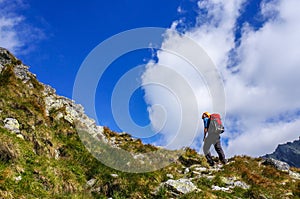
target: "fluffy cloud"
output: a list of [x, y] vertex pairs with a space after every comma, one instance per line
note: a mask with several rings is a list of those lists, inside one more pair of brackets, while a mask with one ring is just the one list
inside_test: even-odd
[[[45, 36], [42, 30], [31, 25], [22, 14], [18, 14], [20, 10], [26, 9], [29, 7], [21, 0], [1, 0], [0, 3], [0, 46], [8, 49], [14, 53], [20, 53], [21, 48], [24, 54], [24, 47], [27, 47], [27, 50], [32, 47], [32, 43], [44, 38]], [[31, 42], [31, 47], [25, 46]]]
[[[199, 16], [198, 23], [203, 20], [199, 17], [205, 17], [209, 18], [209, 23], [201, 23], [201, 26], [193, 29], [185, 33], [185, 37], [190, 39], [186, 39], [177, 34], [173, 31], [180, 22], [174, 22], [171, 28], [166, 34], [166, 38], [161, 48], [163, 50], [158, 52], [157, 56], [159, 60], [157, 64], [152, 65], [146, 69], [142, 79], [144, 83], [151, 82], [158, 82], [168, 88], [177, 88], [174, 96], [179, 98], [179, 105], [181, 112], [176, 111], [172, 106], [164, 106], [167, 113], [167, 121], [180, 124], [181, 129], [176, 131], [172, 125], [166, 126], [161, 132], [165, 139], [161, 141], [165, 145], [172, 146], [169, 148], [179, 148], [185, 146], [188, 141], [194, 142], [192, 146], [197, 147], [200, 139], [199, 134], [202, 128], [200, 115], [202, 110], [213, 110], [214, 107], [213, 100], [219, 101], [216, 106], [223, 103], [222, 97], [213, 99], [211, 88], [215, 88], [217, 86], [209, 83], [207, 77], [214, 73], [214, 63], [207, 61], [208, 54], [215, 63], [218, 69], [225, 65], [220, 63], [226, 62], [227, 58], [224, 55], [234, 46], [233, 31], [236, 16], [238, 12], [238, 8], [237, 4], [232, 3], [222, 5], [222, 1], [216, 2], [203, 1], [199, 7], [210, 12], [205, 16]], [[171, 98], [166, 97], [155, 89], [149, 89], [149, 87], [145, 87], [146, 101], [150, 104], [150, 119], [154, 129], [156, 129], [156, 125], [161, 119], [152, 115], [155, 111], [151, 110], [151, 104], [170, 105]], [[203, 70], [199, 73], [190, 62], [194, 56], [198, 58], [198, 64]], [[164, 69], [167, 67], [177, 72], [182, 78], [181, 82], [169, 72]], [[201, 46], [205, 50], [205, 54], [194, 48], [190, 40]], [[188, 93], [186, 89], [180, 89], [184, 84], [188, 84], [193, 93]], [[195, 124], [197, 126], [196, 135], [194, 128]], [[182, 49], [181, 53], [169, 53], [172, 52], [178, 52]], [[180, 113], [181, 120], [177, 120]], [[194, 99], [197, 103], [192, 103]], [[242, 1], [237, 3], [241, 5]]]
[[20, 17], [9, 18], [2, 16], [0, 19], [0, 42], [1, 46], [11, 50], [12, 51], [16, 51], [16, 49], [22, 46], [22, 43], [19, 38], [17, 33], [14, 28], [22, 21], [22, 18]]
[[[247, 11], [243, 9], [244, 1], [239, 0], [226, 2], [219, 0], [205, 0], [198, 3], [200, 11], [195, 27], [184, 33], [187, 37], [191, 38], [203, 47], [203, 48], [211, 58], [222, 75], [226, 96], [226, 123], [227, 131], [223, 136], [229, 142], [225, 148], [227, 155], [244, 154], [256, 156], [272, 152], [278, 144], [296, 139], [299, 135], [298, 131], [300, 124], [298, 112], [300, 108], [300, 93], [298, 88], [300, 72], [298, 68], [300, 64], [299, 48], [300, 38], [300, 26], [299, 21], [300, 15], [297, 10], [300, 6], [300, 2], [296, 0], [274, 1], [262, 2], [260, 13], [266, 20], [260, 29], [252, 28], [250, 24], [237, 24], [237, 20], [241, 13]], [[156, 81], [155, 76], [165, 74], [165, 78], [173, 78], [162, 71], [165, 65], [176, 71], [188, 82], [192, 89], [199, 107], [194, 107], [199, 113], [206, 110], [214, 111], [211, 103], [212, 97], [205, 81], [191, 70], [188, 63], [184, 63], [177, 57], [166, 52], [158, 52], [158, 63], [147, 68], [143, 77], [150, 81]], [[152, 115], [151, 104], [167, 104], [170, 98], [160, 95], [154, 88], [150, 89], [145, 88], [146, 99], [149, 104], [150, 116], [153, 127], [158, 123], [157, 118]], [[162, 133], [166, 139], [162, 142], [166, 143], [173, 139], [177, 139], [176, 146], [180, 147], [185, 145], [184, 140], [192, 138], [189, 124], [185, 124], [183, 130], [186, 134], [175, 134], [172, 128], [165, 128]], [[177, 34], [167, 33], [166, 41], [161, 46], [170, 49], [178, 47]], [[166, 106], [167, 119], [171, 121], [178, 121], [178, 112], [172, 110], [172, 106]], [[238, 25], [243, 25], [239, 46], [236, 44], [235, 31]], [[202, 133], [202, 124], [198, 128], [198, 134], [193, 146], [199, 148], [199, 133]], [[193, 104], [189, 103], [190, 95], [182, 103], [188, 103], [187, 109], [192, 109]], [[173, 87], [180, 86], [181, 82], [169, 82]], [[236, 57], [232, 58], [232, 51], [236, 52]], [[182, 91], [178, 91], [178, 96], [183, 96]], [[191, 116], [182, 114], [182, 117], [190, 118]], [[234, 67], [229, 67], [229, 63], [234, 63]], [[176, 26], [178, 22], [174, 22], [172, 29]]]
[[[264, 24], [263, 27], [256, 31], [248, 27], [244, 29], [240, 47], [238, 49], [238, 54], [240, 62], [237, 66], [238, 73], [226, 76], [227, 83], [226, 84], [228, 107], [227, 112], [241, 117], [241, 124], [244, 129], [240, 136], [235, 137], [231, 137], [228, 148], [230, 154], [242, 153], [253, 155], [259, 155], [272, 152], [278, 143], [282, 143], [296, 139], [300, 134], [297, 128], [300, 124], [298, 112], [300, 108], [300, 92], [297, 91], [300, 73], [299, 66], [300, 62], [298, 42], [300, 44], [300, 26], [298, 22], [300, 15], [297, 11], [297, 6], [300, 6], [300, 2], [293, 0], [286, 0], [288, 1], [271, 2], [267, 4], [262, 4], [262, 15], [269, 17], [269, 21]], [[278, 123], [271, 122], [275, 117]]]

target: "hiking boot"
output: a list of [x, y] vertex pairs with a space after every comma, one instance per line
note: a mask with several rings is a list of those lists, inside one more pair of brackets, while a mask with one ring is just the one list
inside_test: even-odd
[[211, 155], [210, 154], [209, 152], [208, 154], [204, 156], [206, 157], [208, 163], [210, 166], [214, 166], [214, 160], [213, 160]]
[[212, 162], [208, 162], [209, 164], [209, 166], [213, 167], [215, 165], [213, 161]]
[[221, 160], [221, 161], [223, 165], [227, 164], [228, 160], [227, 162], [227, 159], [223, 159], [225, 160]]

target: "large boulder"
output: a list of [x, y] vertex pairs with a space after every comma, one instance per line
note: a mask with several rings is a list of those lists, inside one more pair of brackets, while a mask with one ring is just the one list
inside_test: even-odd
[[189, 179], [185, 179], [181, 178], [183, 179], [174, 180], [170, 179], [164, 183], [165, 186], [175, 192], [179, 194], [186, 194], [191, 192], [197, 190], [197, 188]]

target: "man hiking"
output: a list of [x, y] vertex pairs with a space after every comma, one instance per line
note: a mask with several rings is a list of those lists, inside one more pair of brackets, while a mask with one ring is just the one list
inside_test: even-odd
[[[210, 150], [211, 145], [214, 145], [214, 147], [219, 157], [219, 160], [224, 164], [228, 163], [227, 162], [220, 142], [220, 133], [224, 132], [224, 127], [222, 126], [219, 114], [211, 114], [207, 112], [202, 113], [202, 117], [204, 124], [204, 136], [203, 140], [204, 142], [203, 147], [203, 151], [206, 158], [210, 166], [214, 166], [214, 162], [211, 155]], [[220, 127], [221, 125], [221, 130], [220, 130], [215, 126], [219, 125], [215, 121], [214, 117], [217, 117]], [[213, 115], [213, 120], [212, 122], [211, 116]]]

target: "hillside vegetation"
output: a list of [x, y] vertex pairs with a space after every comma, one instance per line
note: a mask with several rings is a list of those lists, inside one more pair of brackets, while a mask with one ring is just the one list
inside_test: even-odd
[[[140, 155], [159, 150], [155, 146], [142, 144], [141, 140], [131, 137], [130, 133], [117, 133], [112, 131], [107, 127], [97, 127], [90, 118], [86, 117], [79, 106], [70, 100], [57, 95], [53, 89], [39, 82], [33, 74], [29, 72], [26, 66], [5, 49], [0, 48], [0, 198], [117, 198], [226, 198], [300, 198], [300, 190], [299, 169], [291, 168], [280, 170], [271, 165], [265, 164], [263, 159], [244, 156], [237, 156], [230, 159], [228, 164], [210, 168], [202, 155], [198, 154], [194, 149], [186, 148], [175, 151], [165, 150], [164, 155], [173, 161], [169, 165], [154, 171], [141, 173], [124, 172], [110, 168], [94, 157], [85, 146], [76, 126], [77, 122], [92, 136], [90, 129], [93, 129], [93, 135], [117, 150], [124, 150], [132, 154]], [[99, 153], [104, 150], [100, 145]], [[74, 107], [75, 112], [68, 109]], [[137, 165], [144, 163], [140, 161]]]

